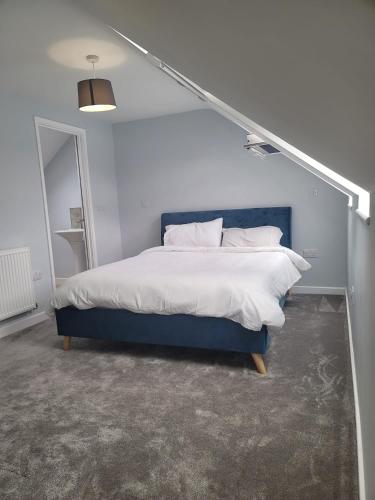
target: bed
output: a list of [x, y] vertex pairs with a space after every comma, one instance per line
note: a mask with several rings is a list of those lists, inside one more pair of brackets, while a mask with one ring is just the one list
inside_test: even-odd
[[[58, 334], [64, 337], [64, 350], [69, 350], [72, 337], [78, 337], [104, 339], [159, 345], [178, 346], [249, 353], [255, 363], [258, 372], [265, 374], [266, 370], [263, 357], [267, 350], [269, 343], [268, 327], [264, 323], [258, 331], [252, 331], [239, 323], [223, 317], [209, 317], [186, 314], [166, 314], [140, 313], [125, 309], [115, 309], [103, 307], [93, 307], [86, 309], [79, 309], [70, 304], [55, 310]], [[281, 245], [291, 249], [291, 207], [268, 207], [243, 209], [190, 212], [164, 213], [161, 217], [161, 239], [162, 245], [166, 226], [170, 224], [181, 224], [193, 222], [204, 222], [223, 217], [223, 228], [237, 227], [248, 228], [270, 225], [279, 227], [283, 233]], [[285, 296], [281, 296], [279, 301], [283, 307]]]

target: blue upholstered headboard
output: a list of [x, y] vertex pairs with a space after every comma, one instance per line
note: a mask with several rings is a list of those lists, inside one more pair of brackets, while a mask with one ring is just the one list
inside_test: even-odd
[[232, 227], [248, 228], [269, 225], [279, 227], [283, 233], [281, 243], [283, 246], [291, 248], [292, 241], [291, 232], [291, 207], [267, 207], [263, 208], [256, 208], [240, 209], [187, 212], [163, 213], [161, 216], [161, 240], [162, 244], [166, 226], [170, 224], [181, 224], [195, 222], [206, 222], [221, 217], [223, 218], [223, 227], [227, 228]]

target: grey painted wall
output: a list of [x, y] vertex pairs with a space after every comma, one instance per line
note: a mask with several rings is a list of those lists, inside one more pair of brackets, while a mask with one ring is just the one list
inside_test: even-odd
[[374, 392], [375, 370], [374, 356], [375, 350], [375, 309], [373, 304], [375, 295], [375, 267], [374, 263], [375, 251], [375, 199], [372, 199], [372, 221], [370, 226], [365, 225], [352, 210], [349, 214], [348, 239], [349, 243], [348, 260], [348, 285], [349, 291], [353, 288], [353, 293], [349, 302], [350, 306], [353, 341], [354, 352], [356, 362], [357, 378], [362, 429], [367, 496], [368, 500], [375, 498], [375, 403]]
[[[53, 233], [58, 230], [71, 228], [70, 212], [69, 208], [82, 207], [82, 202], [79, 177], [76, 158], [74, 136], [71, 136], [59, 150], [48, 164], [44, 170], [51, 235], [51, 239], [54, 261], [54, 266], [56, 278], [66, 278], [75, 274], [74, 255], [70, 244], [62, 237]], [[42, 146], [43, 151], [43, 138], [41, 138]]]
[[[320, 286], [346, 286], [346, 246], [347, 238], [346, 197], [282, 156], [260, 160], [244, 150], [245, 134], [242, 130], [213, 111], [201, 110], [170, 116], [113, 125], [118, 184], [120, 213], [124, 255], [129, 256], [160, 242], [160, 213], [170, 211], [288, 205], [293, 206], [293, 248], [300, 253], [303, 248], [319, 248], [320, 258], [311, 260], [314, 269], [305, 274], [300, 284]], [[313, 196], [314, 188], [318, 189], [318, 197]]]
[[33, 269], [42, 271], [43, 279], [35, 282], [39, 311], [49, 309], [51, 286], [48, 250], [34, 122], [34, 114], [86, 129], [90, 170], [90, 179], [94, 205], [94, 220], [97, 243], [99, 264], [103, 264], [119, 259], [122, 253], [119, 221], [116, 179], [113, 156], [113, 142], [111, 126], [77, 111], [73, 102], [71, 108], [42, 101], [34, 101], [15, 93], [0, 92], [0, 108], [5, 119], [0, 122], [0, 248], [31, 246], [32, 263]]

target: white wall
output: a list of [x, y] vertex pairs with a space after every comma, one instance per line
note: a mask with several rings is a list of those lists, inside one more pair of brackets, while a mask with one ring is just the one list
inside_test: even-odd
[[365, 225], [351, 210], [349, 214], [349, 224], [348, 239], [349, 243], [348, 260], [348, 288], [354, 292], [350, 301], [353, 341], [357, 373], [364, 453], [364, 461], [367, 491], [367, 500], [375, 499], [375, 422], [374, 418], [375, 412], [375, 391], [374, 387], [375, 377], [375, 309], [374, 305], [375, 289], [375, 212], [373, 199], [372, 220], [370, 226]]
[[[320, 258], [311, 260], [314, 268], [304, 275], [301, 284], [320, 286], [345, 286], [346, 282], [347, 198], [282, 156], [259, 160], [242, 148], [246, 140], [244, 131], [213, 111], [199, 110], [170, 116], [113, 125], [118, 182], [120, 214], [124, 252], [126, 256], [133, 255], [145, 248], [160, 244], [160, 213], [168, 211], [292, 205], [293, 209], [293, 248], [300, 253], [303, 248], [319, 248]], [[314, 197], [313, 189], [318, 189], [318, 197]]]
[[75, 109], [75, 103], [71, 103], [73, 108], [59, 107], [58, 102], [54, 106], [43, 101], [35, 101], [15, 94], [0, 92], [0, 108], [4, 119], [0, 121], [0, 248], [9, 248], [23, 246], [31, 246], [32, 265], [34, 270], [42, 270], [43, 280], [35, 282], [39, 310], [47, 310], [50, 306], [51, 283], [47, 242], [34, 121], [35, 115], [81, 127], [86, 129], [91, 180], [94, 204], [94, 220], [97, 242], [99, 263], [102, 264], [119, 259], [122, 253], [119, 223], [116, 176], [114, 167], [112, 130], [110, 125], [96, 121], [94, 117], [87, 117]]
[[[78, 207], [82, 207], [82, 201], [77, 163], [76, 159], [75, 144], [74, 136], [70, 136], [47, 165], [44, 170], [48, 209], [55, 272], [56, 278], [67, 278], [75, 273], [75, 264], [73, 251], [70, 244], [65, 239], [54, 233], [58, 230], [67, 229], [71, 227], [70, 208]], [[41, 143], [42, 151], [44, 143], [42, 134], [41, 139]]]

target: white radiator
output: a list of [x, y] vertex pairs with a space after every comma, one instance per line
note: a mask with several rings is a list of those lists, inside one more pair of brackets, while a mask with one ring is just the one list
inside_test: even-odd
[[31, 260], [29, 247], [21, 248], [7, 250], [0, 250], [0, 321], [33, 309], [36, 307], [36, 298], [32, 278]]

